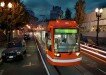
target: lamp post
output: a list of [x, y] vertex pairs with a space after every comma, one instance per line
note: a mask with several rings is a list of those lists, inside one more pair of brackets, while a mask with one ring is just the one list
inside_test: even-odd
[[[10, 19], [10, 14], [8, 13], [11, 13], [11, 9], [13, 6], [11, 2], [7, 2], [9, 3], [3, 1], [1, 2], [0, 3], [0, 7], [2, 8], [2, 12], [3, 14], [7, 14], [6, 17], [6, 18], [5, 22], [7, 26], [6, 25], [7, 29], [6, 27], [7, 33], [7, 41], [10, 42], [11, 36], [11, 25], [8, 24], [10, 23], [8, 23]], [[2, 15], [3, 17], [5, 16], [3, 15]]]
[[99, 46], [98, 37], [99, 31], [100, 33], [99, 23], [101, 16], [101, 15], [103, 11], [102, 7], [101, 9], [97, 8], [95, 10], [97, 19], [97, 23], [96, 36], [96, 45]]
[[[10, 28], [12, 28], [10, 24], [9, 24], [8, 28], [9, 26], [9, 31], [8, 35], [9, 39], [8, 37], [8, 41], [9, 43], [13, 35], [12, 34], [12, 29]], [[7, 11], [9, 12], [8, 17], [10, 17], [7, 21], [11, 19], [11, 14], [10, 16], [12, 5], [12, 3], [10, 1], [7, 6], [9, 10]]]

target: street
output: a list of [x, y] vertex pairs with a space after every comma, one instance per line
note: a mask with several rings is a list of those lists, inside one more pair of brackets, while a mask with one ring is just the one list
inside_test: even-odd
[[0, 75], [106, 75], [106, 0], [96, 0], [98, 1], [92, 0], [0, 0]]
[[31, 39], [31, 41], [29, 42], [27, 42], [27, 51], [26, 55], [25, 55], [23, 60], [18, 61], [14, 61], [3, 63], [0, 67], [0, 75], [36, 75], [34, 74], [41, 75], [47, 75], [47, 74], [44, 67], [42, 63], [39, 55], [37, 50], [35, 42]]
[[[57, 71], [58, 74], [59, 75], [74, 75], [72, 74], [77, 75], [106, 75], [106, 64], [102, 64], [99, 62], [93, 60], [89, 57], [85, 55], [81, 54], [82, 56], [82, 60], [80, 65], [76, 66], [64, 66], [66, 67], [62, 66], [55, 66], [55, 67], [50, 65], [50, 63], [49, 65], [45, 58], [44, 59], [49, 70], [51, 74], [52, 75], [57, 75], [57, 74], [52, 74], [55, 72], [56, 73]], [[45, 51], [44, 53], [45, 45], [44, 47], [41, 41], [41, 40], [38, 41], [41, 43], [41, 44], [43, 48], [43, 50], [41, 50], [42, 52], [43, 57], [45, 57]]]

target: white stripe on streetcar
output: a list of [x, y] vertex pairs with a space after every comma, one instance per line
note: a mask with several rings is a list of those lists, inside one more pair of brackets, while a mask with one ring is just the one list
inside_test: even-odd
[[82, 59], [82, 57], [74, 59], [63, 59], [65, 60], [59, 59], [55, 59], [51, 58], [47, 53], [47, 57], [53, 62], [66, 63], [75, 62], [83, 60]]

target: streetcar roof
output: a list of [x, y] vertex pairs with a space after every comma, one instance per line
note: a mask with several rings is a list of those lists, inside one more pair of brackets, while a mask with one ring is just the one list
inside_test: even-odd
[[77, 21], [65, 20], [55, 20], [53, 21], [49, 21], [49, 26], [47, 27], [52, 28], [50, 27], [57, 28], [66, 28], [64, 27], [71, 28], [76, 28], [78, 26], [76, 22]]

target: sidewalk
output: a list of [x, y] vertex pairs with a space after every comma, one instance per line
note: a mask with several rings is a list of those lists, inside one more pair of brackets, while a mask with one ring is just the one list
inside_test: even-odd
[[6, 47], [6, 42], [0, 42], [0, 64], [2, 62], [1, 57], [2, 52]]

